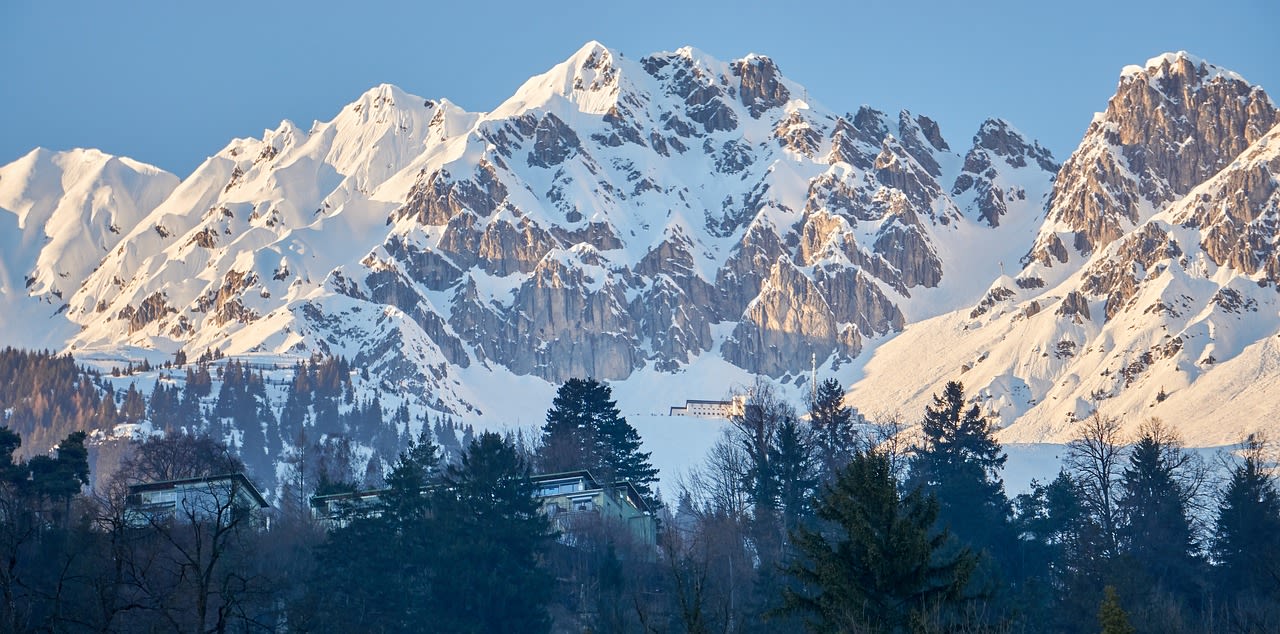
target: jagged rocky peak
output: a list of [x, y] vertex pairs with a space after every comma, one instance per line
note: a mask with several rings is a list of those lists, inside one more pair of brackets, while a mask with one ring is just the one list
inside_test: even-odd
[[932, 177], [936, 178], [941, 175], [941, 168], [934, 154], [938, 152], [946, 152], [950, 149], [942, 138], [937, 124], [927, 117], [922, 116], [913, 118], [911, 113], [905, 109], [899, 112], [898, 128], [899, 132], [898, 139], [901, 144]]
[[[559, 109], [564, 116], [571, 110], [596, 115], [603, 115], [615, 109], [623, 92], [623, 73], [620, 54], [595, 41], [590, 41], [564, 61], [542, 74], [530, 78], [506, 101], [488, 115], [490, 119], [515, 117], [535, 108]], [[567, 110], [560, 104], [569, 104]]]
[[742, 103], [746, 106], [753, 117], [758, 118], [769, 109], [781, 106], [790, 99], [790, 92], [783, 83], [781, 74], [777, 66], [769, 57], [753, 54], [733, 63], [733, 73], [740, 78], [739, 95]]
[[1243, 150], [1280, 120], [1280, 113], [1260, 86], [1251, 85], [1242, 77], [1183, 52], [1162, 54], [1141, 66], [1127, 66], [1122, 72], [1116, 94], [1109, 100], [1106, 111], [1094, 117], [1081, 144], [1059, 172], [1046, 215], [1052, 230], [1041, 234], [1027, 259], [1046, 265], [1068, 262], [1070, 249], [1085, 256], [1119, 237], [1126, 228], [1133, 227], [1227, 166]]
[[972, 140], [972, 146], [965, 156], [962, 170], [952, 186], [952, 195], [959, 197], [973, 192], [967, 210], [981, 218], [991, 227], [999, 226], [1002, 217], [1007, 214], [1011, 199], [1026, 200], [1027, 192], [1020, 186], [998, 182], [1002, 165], [1015, 170], [1037, 169], [1050, 174], [1056, 173], [1060, 168], [1049, 151], [1033, 140], [1028, 139], [1007, 122], [999, 119], [989, 119], [982, 124]]
[[988, 119], [981, 126], [973, 138], [973, 148], [988, 150], [993, 154], [1002, 158], [1012, 167], [1024, 167], [1028, 161], [1033, 161], [1044, 171], [1057, 172], [1061, 166], [1054, 160], [1051, 152], [1032, 139], [1028, 138], [1006, 121], [999, 119]]
[[1267, 132], [1280, 118], [1280, 114], [1261, 87], [1252, 85], [1239, 75], [1208, 63], [1185, 52], [1165, 54], [1150, 60], [1141, 71], [1131, 66], [1124, 70], [1117, 93], [1110, 102], [1104, 118], [1117, 124], [1109, 136], [1121, 146], [1133, 172], [1142, 177], [1145, 170], [1165, 183], [1142, 181], [1142, 194], [1154, 203], [1162, 203], [1184, 194], [1228, 164], [1251, 143]]
[[1173, 220], [1181, 226], [1198, 229], [1201, 234], [1201, 247], [1215, 264], [1229, 267], [1246, 275], [1253, 276], [1263, 283], [1280, 282], [1280, 235], [1276, 234], [1280, 223], [1280, 130], [1279, 122], [1268, 134], [1256, 141], [1230, 165], [1178, 203], [1172, 211]]

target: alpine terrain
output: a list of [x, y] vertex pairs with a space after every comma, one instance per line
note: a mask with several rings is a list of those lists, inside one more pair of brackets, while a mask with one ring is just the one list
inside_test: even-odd
[[755, 373], [808, 395], [811, 364], [853, 386], [849, 401], [869, 414], [898, 409], [911, 420], [947, 380], [958, 380], [999, 419], [1005, 441], [1057, 441], [1094, 410], [1131, 419], [1159, 416], [1196, 443], [1227, 444], [1276, 417], [1266, 394], [1280, 390], [1279, 113], [1261, 87], [1182, 52], [1123, 69], [1117, 91], [1064, 165], [1007, 121], [991, 118], [969, 136], [947, 136], [924, 114], [824, 108], [764, 55], [723, 62], [690, 48], [632, 59], [594, 42], [523, 86], [490, 113], [474, 113], [385, 84], [370, 90], [329, 120], [302, 127], [286, 120], [259, 138], [234, 140], [181, 180], [154, 167], [88, 150], [32, 153], [0, 169], [0, 336], [3, 344], [49, 347], [108, 364], [210, 352], [285, 367], [316, 353], [345, 357], [361, 376], [356, 392], [480, 423], [537, 421], [555, 385], [574, 376], [612, 381], [624, 406], [658, 412], [687, 398], [717, 398]]

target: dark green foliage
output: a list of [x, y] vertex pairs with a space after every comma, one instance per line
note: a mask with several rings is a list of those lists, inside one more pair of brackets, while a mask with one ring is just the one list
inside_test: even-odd
[[854, 424], [854, 411], [843, 404], [844, 391], [837, 379], [827, 379], [818, 386], [815, 397], [810, 407], [810, 424], [813, 430], [813, 438], [823, 481], [833, 480], [836, 473], [851, 459], [857, 448], [858, 439]]
[[1184, 464], [1180, 447], [1162, 426], [1147, 424], [1129, 453], [1128, 464], [1121, 477], [1121, 492], [1118, 503], [1122, 523], [1119, 530], [1120, 546], [1126, 558], [1136, 564], [1135, 574], [1142, 574], [1141, 583], [1185, 593], [1193, 592], [1193, 582], [1200, 577], [1198, 557], [1199, 545], [1192, 527], [1187, 504], [1189, 494], [1179, 476], [1179, 470]]
[[1120, 604], [1115, 587], [1107, 585], [1104, 590], [1104, 599], [1099, 608], [1098, 619], [1102, 634], [1134, 634], [1137, 630], [1130, 624], [1128, 616]]
[[941, 396], [935, 395], [931, 406], [927, 407], [921, 428], [925, 440], [909, 461], [908, 487], [936, 496], [940, 507], [939, 523], [951, 529], [962, 542], [999, 554], [1010, 551], [1011, 536], [1008, 526], [1011, 511], [1000, 474], [1007, 458], [993, 435], [991, 424], [981, 413], [977, 405], [965, 407], [963, 385], [953, 381], [947, 383]]
[[381, 516], [353, 519], [347, 526], [330, 531], [328, 540], [316, 550], [317, 563], [309, 600], [300, 607], [307, 629], [324, 632], [409, 632], [427, 630], [446, 632], [546, 632], [551, 624], [546, 608], [554, 581], [541, 563], [553, 537], [548, 520], [539, 512], [527, 466], [513, 447], [496, 434], [484, 433], [465, 450], [460, 463], [449, 467], [440, 481], [437, 477], [438, 450], [425, 432], [401, 456], [387, 479], [389, 486]]
[[160, 381], [152, 393], [148, 402], [147, 411], [147, 417], [152, 423], [154, 428], [165, 433], [175, 433], [182, 424], [182, 411], [180, 394], [176, 386], [168, 386]]
[[776, 490], [778, 495], [776, 507], [780, 514], [784, 531], [794, 531], [811, 512], [810, 503], [819, 483], [819, 461], [814, 455], [813, 442], [808, 428], [793, 418], [787, 418], [781, 422], [769, 453], [769, 462], [777, 483]]
[[539, 504], [533, 497], [529, 466], [522, 461], [516, 449], [497, 434], [485, 432], [469, 445], [459, 465], [451, 465], [446, 472], [443, 485], [432, 498], [444, 547], [438, 569], [448, 575], [447, 583], [439, 583], [437, 599], [442, 607], [437, 623], [441, 631], [474, 632], [546, 632], [551, 624], [546, 608], [554, 581], [540, 563], [554, 536], [547, 518], [539, 512]]
[[542, 430], [542, 445], [539, 451], [539, 467], [544, 472], [551, 473], [586, 469], [605, 482], [630, 481], [652, 506], [657, 506], [652, 486], [657, 480], [657, 471], [649, 461], [650, 453], [640, 451], [642, 441], [635, 429], [621, 416], [609, 386], [594, 380], [574, 378], [567, 381], [559, 388]]
[[1251, 436], [1245, 447], [1243, 460], [1234, 465], [1229, 482], [1222, 495], [1217, 509], [1216, 528], [1212, 546], [1213, 559], [1218, 563], [1219, 587], [1231, 594], [1238, 594], [1280, 601], [1280, 497], [1274, 476], [1266, 471], [1262, 454], [1263, 444]]
[[58, 574], [63, 571], [48, 569], [51, 563], [60, 561], [61, 542], [66, 539], [76, 523], [72, 513], [73, 503], [90, 479], [84, 431], [73, 432], [59, 443], [55, 457], [39, 455], [24, 463], [15, 459], [13, 453], [23, 444], [20, 435], [5, 427], [0, 427], [0, 630], [14, 632], [41, 629], [59, 620], [57, 614], [63, 607], [61, 595], [54, 595], [66, 580]]
[[965, 601], [965, 589], [977, 561], [970, 550], [949, 545], [949, 533], [934, 529], [939, 507], [934, 500], [915, 490], [901, 498], [886, 455], [858, 452], [816, 503], [816, 516], [825, 523], [820, 529], [800, 528], [793, 536], [793, 544], [801, 556], [785, 570], [800, 585], [783, 590], [784, 613], [802, 614], [813, 632], [902, 632], [924, 614], [944, 614], [948, 620]]
[[422, 492], [439, 481], [440, 474], [439, 470], [440, 454], [439, 447], [432, 442], [429, 430], [424, 426], [416, 441], [411, 439], [390, 472], [386, 477], [388, 491], [383, 502], [387, 518], [400, 523], [423, 520], [426, 516], [427, 506], [427, 498]]

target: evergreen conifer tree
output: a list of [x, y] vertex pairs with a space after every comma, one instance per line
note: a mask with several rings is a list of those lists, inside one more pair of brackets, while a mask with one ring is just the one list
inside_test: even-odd
[[551, 625], [547, 609], [555, 580], [541, 562], [554, 537], [549, 520], [540, 510], [528, 467], [514, 446], [495, 433], [483, 432], [467, 448], [459, 464], [448, 467], [443, 485], [434, 491], [432, 502], [441, 550], [435, 567], [448, 578], [434, 584], [433, 627], [440, 631], [501, 632], [547, 632]]
[[657, 479], [657, 471], [650, 462], [650, 453], [640, 451], [642, 441], [635, 429], [621, 416], [608, 386], [595, 380], [574, 378], [565, 382], [558, 390], [542, 430], [542, 442], [539, 452], [540, 468], [545, 472], [559, 472], [586, 469], [605, 482], [629, 481], [651, 505], [656, 506], [652, 486]]
[[1184, 490], [1177, 471], [1182, 458], [1180, 445], [1158, 421], [1144, 425], [1138, 441], [1130, 449], [1128, 464], [1121, 477], [1121, 492], [1118, 504], [1122, 523], [1118, 530], [1122, 552], [1139, 566], [1134, 572], [1148, 575], [1147, 583], [1156, 583], [1166, 588], [1187, 591], [1196, 574], [1198, 545], [1187, 508], [1188, 492]]
[[843, 405], [844, 390], [836, 379], [827, 379], [818, 386], [814, 399], [810, 407], [810, 423], [814, 433], [813, 438], [821, 468], [821, 476], [824, 481], [829, 481], [834, 478], [835, 473], [849, 461], [857, 448], [857, 436], [854, 426], [854, 414], [852, 409]]
[[934, 530], [939, 505], [916, 489], [901, 498], [888, 458], [878, 452], [858, 452], [816, 503], [816, 516], [827, 524], [819, 528], [798, 528], [792, 541], [800, 556], [785, 569], [799, 585], [783, 589], [783, 612], [804, 616], [812, 632], [905, 632], [912, 620], [926, 613], [949, 612], [966, 602], [965, 591], [977, 559], [967, 548], [948, 548], [949, 532]]
[[815, 455], [809, 428], [792, 418], [788, 418], [780, 423], [770, 454], [769, 461], [778, 482], [777, 490], [778, 494], [777, 507], [781, 517], [783, 530], [794, 531], [806, 517], [810, 516], [812, 498], [820, 482], [820, 470], [819, 461]]
[[960, 541], [998, 553], [1008, 552], [1010, 538], [1008, 524], [1011, 511], [1000, 474], [1007, 458], [994, 436], [991, 424], [981, 413], [977, 405], [965, 407], [963, 387], [959, 382], [952, 381], [947, 383], [941, 396], [935, 395], [931, 406], [927, 407], [921, 427], [925, 440], [909, 461], [908, 488], [918, 488], [938, 498], [940, 525], [949, 526]]
[[1120, 605], [1115, 587], [1107, 585], [1104, 589], [1104, 599], [1099, 608], [1098, 619], [1101, 628], [1101, 634], [1135, 634], [1136, 630], [1130, 623], [1127, 614]]
[[1252, 435], [1246, 442], [1242, 461], [1233, 467], [1230, 481], [1222, 494], [1218, 508], [1211, 554], [1217, 563], [1220, 586], [1228, 596], [1240, 594], [1280, 599], [1280, 496], [1275, 479], [1265, 468], [1261, 442]]

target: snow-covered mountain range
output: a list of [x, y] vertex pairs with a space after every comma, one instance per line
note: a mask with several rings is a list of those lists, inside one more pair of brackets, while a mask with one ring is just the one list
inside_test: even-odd
[[812, 360], [853, 388], [850, 401], [870, 413], [899, 409], [911, 418], [944, 381], [958, 377], [1001, 419], [1010, 440], [1059, 440], [1094, 409], [1129, 417], [1160, 415], [1199, 442], [1233, 442], [1244, 427], [1266, 426], [1277, 412], [1264, 396], [1280, 379], [1276, 174], [1280, 164], [1280, 115], [1264, 92], [1238, 76], [1180, 52], [1124, 69], [1117, 92], [1065, 165], [1006, 121], [988, 120], [966, 141], [947, 139], [928, 116], [824, 108], [765, 56], [722, 62], [691, 48], [631, 60], [593, 41], [487, 113], [468, 113], [444, 99], [424, 99], [383, 84], [306, 131], [287, 120], [258, 139], [236, 139], [183, 180], [139, 162], [86, 150], [58, 153], [37, 150], [0, 170], [0, 343], [70, 350], [78, 356], [132, 357], [218, 349], [230, 356], [302, 357], [316, 351], [346, 356], [374, 377], [371, 385], [435, 410], [475, 419], [541, 416], [511, 394], [533, 385], [541, 409], [554, 383], [576, 375], [609, 379], [622, 398], [661, 399], [650, 411], [691, 398], [714, 398], [754, 373], [807, 393]]

